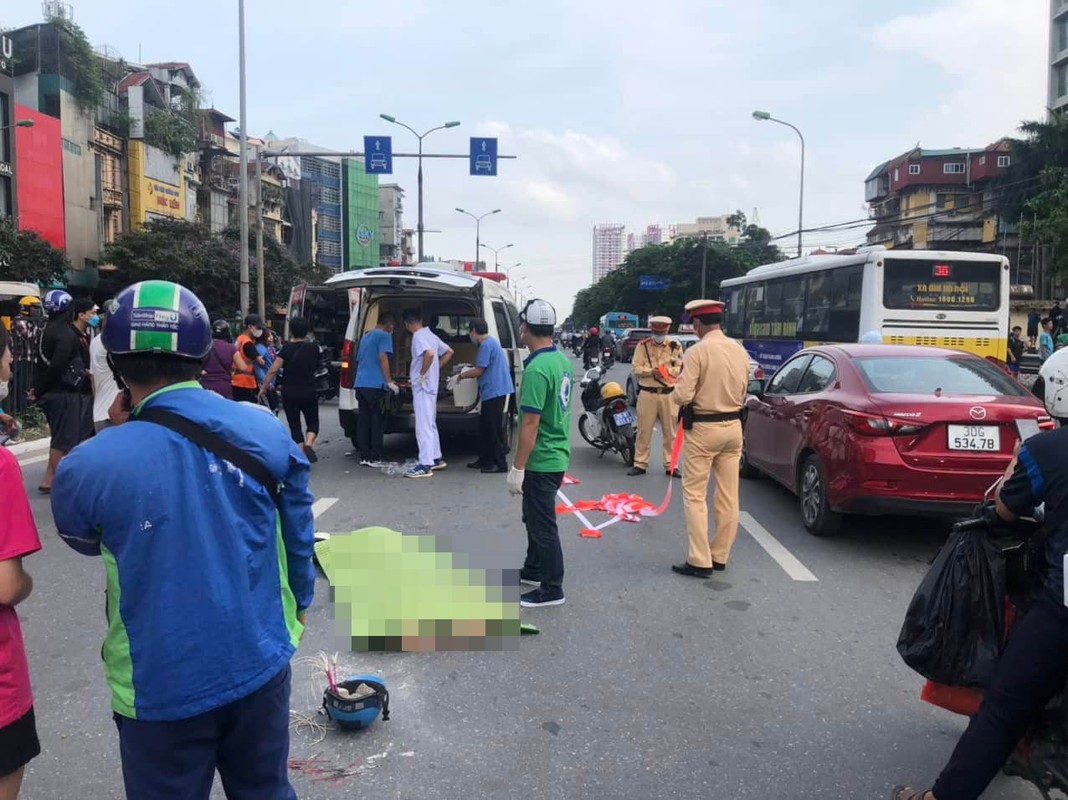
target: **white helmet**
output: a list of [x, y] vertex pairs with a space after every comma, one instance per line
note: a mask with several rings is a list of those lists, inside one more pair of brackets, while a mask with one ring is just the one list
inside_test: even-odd
[[554, 308], [548, 301], [536, 298], [529, 301], [524, 307], [520, 314], [520, 320], [530, 325], [547, 326], [556, 326], [556, 313]]
[[861, 336], [860, 342], [866, 344], [881, 344], [883, 341], [881, 333], [876, 330], [870, 330]]
[[1050, 415], [1057, 418], [1063, 418], [1068, 417], [1068, 348], [1064, 348], [1053, 353], [1040, 367], [1039, 376], [1043, 380], [1044, 390], [1043, 399], [1047, 410]]

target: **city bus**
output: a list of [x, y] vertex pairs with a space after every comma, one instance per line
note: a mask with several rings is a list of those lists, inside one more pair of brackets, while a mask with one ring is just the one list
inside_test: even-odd
[[957, 349], [1005, 360], [1007, 350], [1010, 284], [1008, 259], [1000, 255], [957, 251], [889, 250], [879, 245], [832, 255], [816, 255], [758, 267], [741, 277], [721, 281], [721, 292], [725, 305], [725, 332], [740, 341], [769, 374], [793, 354], [804, 347], [822, 343], [857, 342], [866, 331], [879, 331], [884, 343], [929, 345]]
[[613, 334], [617, 339], [622, 337], [625, 332], [629, 329], [638, 327], [639, 320], [637, 315], [629, 313], [612, 311], [602, 316], [599, 321], [599, 330], [602, 335], [607, 331]]

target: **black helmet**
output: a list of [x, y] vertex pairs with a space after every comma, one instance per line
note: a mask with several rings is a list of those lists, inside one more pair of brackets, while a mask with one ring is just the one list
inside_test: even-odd
[[228, 321], [222, 319], [212, 322], [212, 338], [218, 340], [232, 342], [232, 330]]

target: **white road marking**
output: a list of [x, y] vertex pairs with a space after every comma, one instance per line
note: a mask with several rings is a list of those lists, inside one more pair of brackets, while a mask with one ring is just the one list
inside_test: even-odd
[[[586, 529], [594, 529], [595, 527], [585, 516], [582, 512], [577, 509], [575, 509], [574, 513], [585, 526]], [[561, 490], [558, 490], [557, 495], [564, 503], [567, 507], [574, 508], [574, 505]]]
[[327, 498], [320, 498], [314, 502], [312, 507], [313, 517], [316, 519], [328, 510], [338, 502], [340, 498], [325, 497]]
[[818, 578], [809, 570], [766, 529], [747, 512], [741, 512], [740, 517], [740, 523], [745, 529], [768, 554], [775, 560], [794, 581], [817, 582]]
[[37, 456], [23, 459], [18, 461], [20, 466], [27, 466], [47, 461], [49, 460], [49, 454]]

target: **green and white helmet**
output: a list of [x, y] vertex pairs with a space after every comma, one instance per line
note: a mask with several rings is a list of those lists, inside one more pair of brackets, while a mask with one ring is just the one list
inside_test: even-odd
[[192, 360], [204, 359], [212, 347], [211, 326], [207, 310], [197, 296], [184, 287], [170, 281], [150, 280], [131, 285], [118, 294], [114, 300], [102, 337], [105, 348], [112, 356], [138, 353], [163, 355]]

